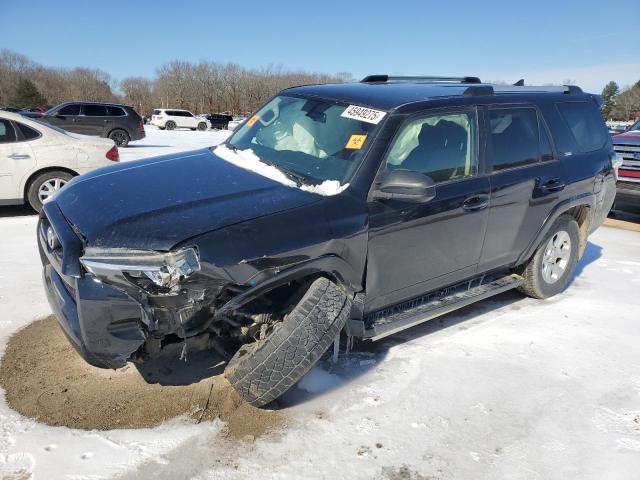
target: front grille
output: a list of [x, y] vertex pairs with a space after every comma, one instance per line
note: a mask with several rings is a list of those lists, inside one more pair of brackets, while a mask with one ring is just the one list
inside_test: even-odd
[[614, 145], [614, 149], [623, 159], [623, 164], [625, 167], [636, 168], [640, 169], [640, 158], [636, 158], [636, 154], [640, 156], [640, 146], [626, 145]]

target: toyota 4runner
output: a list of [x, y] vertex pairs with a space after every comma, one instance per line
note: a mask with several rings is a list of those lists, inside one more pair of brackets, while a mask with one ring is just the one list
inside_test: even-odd
[[153, 358], [170, 343], [183, 344], [183, 355], [192, 344], [204, 344], [228, 357], [225, 376], [247, 401], [259, 406], [270, 403], [297, 382], [342, 334], [372, 341], [513, 288], [540, 300], [562, 292], [571, 281], [589, 234], [602, 223], [615, 197], [614, 151], [595, 98], [576, 87], [499, 86], [481, 83], [478, 78], [392, 77], [376, 74], [359, 83], [301, 86], [282, 91], [251, 116], [220, 146], [106, 167], [74, 179], [44, 206], [37, 229], [47, 298], [69, 340], [89, 364], [111, 369]]

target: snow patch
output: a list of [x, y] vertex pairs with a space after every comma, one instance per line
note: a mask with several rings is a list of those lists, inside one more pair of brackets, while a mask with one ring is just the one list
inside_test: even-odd
[[340, 384], [342, 379], [338, 375], [332, 374], [321, 369], [320, 367], [316, 366], [303, 377], [298, 384], [298, 388], [299, 388], [313, 394], [321, 393], [330, 389]]
[[324, 196], [330, 196], [337, 195], [349, 187], [348, 183], [343, 185], [337, 180], [328, 180], [316, 185], [303, 185], [299, 187], [283, 173], [275, 167], [262, 162], [260, 158], [250, 149], [235, 151], [222, 144], [214, 149], [214, 153], [224, 160], [229, 162], [239, 167], [253, 172], [278, 182], [286, 186], [294, 188], [299, 188], [304, 191], [317, 194]]

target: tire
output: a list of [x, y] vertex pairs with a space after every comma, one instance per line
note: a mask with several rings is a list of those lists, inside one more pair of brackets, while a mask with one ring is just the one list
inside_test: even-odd
[[580, 238], [579, 227], [575, 219], [571, 215], [563, 214], [556, 220], [532, 257], [524, 267], [521, 273], [525, 281], [518, 289], [527, 296], [539, 299], [549, 298], [565, 290], [571, 280], [577, 264]]
[[319, 278], [313, 282], [305, 294], [284, 321], [275, 325], [271, 334], [266, 339], [242, 346], [230, 361], [225, 370], [225, 376], [238, 393], [249, 403], [258, 407], [263, 406], [279, 397], [304, 376], [330, 346], [345, 324], [351, 309], [351, 303], [347, 296], [337, 285], [325, 278]]
[[201, 131], [206, 131], [207, 129], [207, 124], [204, 122], [200, 122], [197, 127], [198, 130]]
[[177, 127], [176, 126], [175, 122], [171, 121], [167, 121], [169, 122], [166, 122], [165, 127], [168, 130], [173, 130]]
[[127, 147], [130, 141], [130, 137], [128, 133], [124, 130], [120, 129], [116, 129], [109, 133], [108, 138], [114, 141], [115, 145], [118, 147]]
[[38, 212], [41, 212], [43, 201], [47, 198], [54, 194], [57, 190], [63, 186], [73, 178], [73, 175], [64, 171], [48, 171], [37, 176], [31, 181], [27, 189], [27, 200], [31, 207]]

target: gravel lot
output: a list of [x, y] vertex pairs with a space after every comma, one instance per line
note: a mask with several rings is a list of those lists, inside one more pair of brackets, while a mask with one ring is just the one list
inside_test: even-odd
[[[0, 397], [0, 478], [122, 478], [126, 479], [225, 478], [475, 479], [484, 478], [535, 479], [631, 479], [640, 472], [640, 296], [640, 232], [604, 227], [592, 236], [568, 292], [546, 301], [536, 301], [511, 292], [371, 345], [360, 345], [356, 353], [343, 357], [335, 367], [326, 361], [312, 370], [281, 402], [279, 413], [287, 420], [279, 430], [254, 439], [238, 439], [224, 435], [226, 424], [220, 420], [197, 421], [184, 415], [152, 428], [91, 431], [46, 425], [18, 414]], [[50, 314], [42, 286], [35, 237], [36, 218], [27, 208], [0, 208], [0, 349], [4, 351], [11, 335], [36, 320]], [[147, 139], [121, 151], [123, 160], [216, 144], [225, 138], [226, 132], [165, 132], [149, 129]], [[116, 391], [105, 384], [104, 396]], [[159, 408], [151, 399], [149, 409]]]

